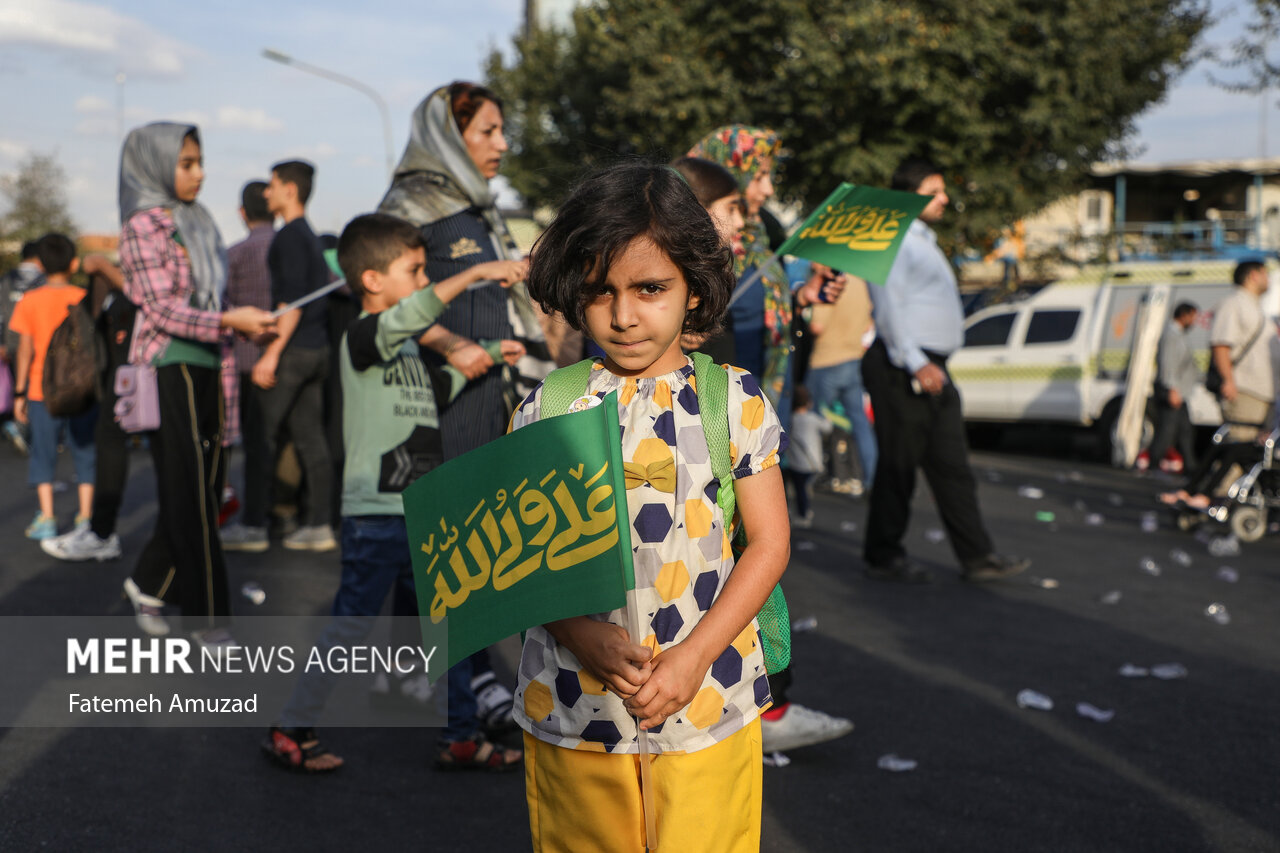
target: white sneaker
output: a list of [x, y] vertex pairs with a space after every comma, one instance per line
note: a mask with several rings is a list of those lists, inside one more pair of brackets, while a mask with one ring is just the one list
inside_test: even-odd
[[486, 671], [472, 678], [471, 686], [476, 695], [477, 709], [477, 716], [490, 733], [498, 733], [512, 730], [516, 725], [513, 718], [513, 708], [514, 698], [509, 689], [499, 682], [492, 671]]
[[283, 538], [282, 543], [286, 549], [295, 550], [305, 550], [319, 552], [334, 550], [338, 545], [328, 525], [312, 525], [300, 527], [293, 533]]
[[226, 627], [215, 627], [193, 631], [190, 635], [198, 647], [208, 652], [214, 660], [220, 660], [225, 653], [240, 646]]
[[410, 710], [415, 711], [430, 710], [432, 706], [431, 701], [434, 695], [434, 689], [426, 672], [413, 673], [401, 679], [390, 679], [386, 673], [379, 672], [375, 676], [374, 682], [369, 694], [370, 702], [377, 708], [384, 710]]
[[8, 437], [20, 454], [26, 457], [29, 453], [29, 443], [25, 434], [22, 426], [14, 420], [4, 422], [3, 431], [6, 437]]
[[263, 527], [246, 526], [238, 521], [224, 526], [220, 531], [221, 542], [224, 550], [260, 553], [269, 549], [269, 543], [267, 529]]
[[161, 599], [142, 593], [140, 589], [131, 578], [126, 578], [123, 585], [125, 593], [131, 602], [135, 611], [136, 622], [142, 631], [153, 636], [160, 636], [167, 635], [170, 631], [170, 626], [162, 613], [163, 603]]
[[114, 533], [105, 539], [99, 538], [89, 527], [77, 528], [68, 533], [49, 539], [41, 540], [40, 544], [43, 551], [53, 557], [67, 561], [83, 561], [91, 559], [101, 561], [119, 559], [122, 555], [122, 550], [118, 536]]
[[774, 752], [784, 752], [794, 749], [830, 741], [846, 735], [853, 730], [854, 724], [848, 719], [834, 717], [791, 701], [780, 719], [775, 720], [761, 719], [763, 752], [767, 754]]

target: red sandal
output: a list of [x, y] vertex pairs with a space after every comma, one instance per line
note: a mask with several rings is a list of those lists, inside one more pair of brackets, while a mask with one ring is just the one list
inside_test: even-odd
[[435, 761], [436, 769], [444, 771], [479, 770], [490, 772], [506, 772], [517, 768], [522, 764], [523, 755], [521, 750], [504, 748], [479, 734], [469, 739], [444, 743]]
[[[332, 772], [340, 768], [344, 762], [321, 745], [313, 729], [282, 728], [273, 726], [269, 731], [268, 738], [261, 746], [264, 755], [273, 762], [291, 771], [316, 774]], [[331, 755], [338, 760], [336, 764], [326, 767], [309, 766], [309, 762]]]

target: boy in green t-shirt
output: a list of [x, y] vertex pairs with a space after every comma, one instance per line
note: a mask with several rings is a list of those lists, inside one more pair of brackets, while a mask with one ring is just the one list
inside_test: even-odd
[[[338, 258], [350, 289], [361, 301], [362, 312], [343, 337], [339, 359], [343, 394], [344, 465], [341, 530], [342, 572], [332, 611], [334, 618], [316, 643], [317, 650], [358, 644], [368, 636], [388, 594], [394, 590], [393, 615], [416, 617], [417, 607], [401, 491], [442, 461], [438, 411], [460, 392], [467, 379], [452, 367], [437, 368], [421, 359], [418, 339], [443, 314], [448, 302], [479, 280], [498, 280], [506, 286], [525, 278], [527, 262], [497, 261], [476, 265], [431, 287], [424, 272], [425, 252], [419, 231], [409, 223], [383, 213], [358, 216], [347, 225], [339, 241]], [[288, 768], [311, 773], [336, 770], [344, 761], [321, 747], [313, 729], [334, 686], [333, 675], [318, 671], [304, 673], [263, 747], [267, 756]], [[469, 752], [475, 766], [495, 769], [518, 764], [521, 754], [481, 740]], [[516, 341], [481, 342], [495, 359], [514, 363], [524, 351]]]

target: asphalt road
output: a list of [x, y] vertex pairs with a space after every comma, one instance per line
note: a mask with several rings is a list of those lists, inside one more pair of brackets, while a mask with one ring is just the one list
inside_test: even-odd
[[[911, 551], [940, 575], [932, 587], [899, 587], [864, 579], [858, 560], [866, 505], [838, 496], [819, 496], [815, 528], [793, 534], [793, 561], [784, 583], [794, 618], [816, 617], [817, 629], [794, 637], [795, 701], [853, 718], [857, 729], [842, 741], [792, 752], [790, 766], [765, 769], [764, 849], [772, 851], [1280, 851], [1280, 741], [1274, 713], [1280, 702], [1279, 545], [1272, 537], [1231, 558], [1211, 558], [1202, 542], [1168, 527], [1146, 534], [1139, 527], [1157, 484], [1070, 458], [1063, 439], [1045, 433], [1020, 453], [977, 453], [984, 516], [1001, 549], [1036, 561], [1026, 577], [978, 588], [960, 583], [947, 544], [931, 541], [937, 515], [923, 487], [909, 539]], [[443, 775], [429, 768], [435, 732], [409, 729], [325, 729], [326, 742], [349, 761], [339, 774], [314, 778], [285, 774], [260, 758], [258, 729], [16, 728], [0, 732], [0, 850], [208, 851], [418, 849], [430, 851], [518, 851], [529, 846], [521, 776]], [[147, 456], [138, 452], [120, 529], [126, 559], [102, 564], [59, 564], [21, 536], [35, 499], [25, 487], [25, 462], [6, 446], [0, 455], [0, 616], [125, 612], [119, 587], [154, 523], [153, 488]], [[266, 612], [321, 613], [329, 604], [339, 568], [336, 555], [306, 556], [274, 548], [265, 555], [229, 555], [233, 589], [252, 579], [266, 589]], [[1182, 663], [1189, 675], [1175, 680], [1121, 677], [1120, 666]], [[1028, 687], [1053, 698], [1051, 712], [1019, 708], [1014, 697]], [[876, 767], [888, 752], [917, 761], [916, 770], [894, 773]], [[1115, 712], [1105, 724], [1076, 714], [1079, 701]], [[1232, 620], [1221, 626], [1203, 613], [1214, 601], [1225, 605]], [[1138, 568], [1148, 555], [1165, 569], [1157, 578]], [[508, 674], [517, 649], [510, 640], [499, 651]], [[1236, 584], [1218, 578], [1223, 564], [1238, 571]], [[1018, 496], [1022, 485], [1043, 490], [1040, 500]], [[59, 509], [71, 513], [72, 493], [58, 494]], [[1169, 557], [1174, 548], [1190, 554], [1189, 566]], [[1101, 526], [1084, 522], [1089, 512], [1105, 516]], [[1121, 594], [1114, 605], [1099, 600], [1113, 590]], [[661, 849], [683, 851], [677, 838]]]

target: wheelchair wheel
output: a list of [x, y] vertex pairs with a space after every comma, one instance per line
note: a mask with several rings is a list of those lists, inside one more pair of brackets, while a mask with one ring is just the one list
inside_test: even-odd
[[1232, 512], [1229, 522], [1232, 532], [1243, 542], [1255, 542], [1261, 539], [1267, 530], [1267, 513], [1265, 509], [1254, 507], [1239, 507]]

